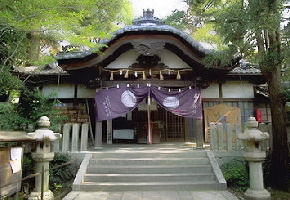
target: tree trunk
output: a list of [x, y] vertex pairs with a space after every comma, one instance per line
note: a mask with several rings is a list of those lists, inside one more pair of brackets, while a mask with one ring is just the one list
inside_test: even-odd
[[28, 37], [30, 41], [30, 46], [28, 52], [28, 56], [29, 64], [32, 64], [33, 62], [38, 60], [39, 59], [40, 49], [40, 37], [38, 32], [32, 32], [30, 33], [29, 33]]
[[273, 69], [271, 74], [268, 74], [268, 86], [270, 102], [272, 119], [273, 142], [273, 146], [271, 160], [270, 175], [272, 186], [281, 188], [287, 185], [288, 177], [288, 154], [287, 135], [285, 117], [285, 106], [281, 92], [281, 85], [280, 81], [281, 65], [271, 68]]

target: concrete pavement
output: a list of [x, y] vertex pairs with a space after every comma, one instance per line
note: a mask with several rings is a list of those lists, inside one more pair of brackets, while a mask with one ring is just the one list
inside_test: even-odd
[[238, 200], [238, 198], [231, 193], [227, 191], [192, 191], [194, 192], [188, 191], [165, 191], [151, 192], [149, 191], [143, 192], [138, 192], [71, 192], [62, 200]]

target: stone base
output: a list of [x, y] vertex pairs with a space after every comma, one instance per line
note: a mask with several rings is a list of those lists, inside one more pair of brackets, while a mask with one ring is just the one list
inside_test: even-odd
[[101, 146], [96, 146], [98, 147], [94, 147], [94, 150], [103, 150], [103, 147]]
[[[27, 199], [30, 200], [41, 200], [41, 193], [39, 192], [33, 192], [29, 195], [31, 196]], [[52, 200], [54, 198], [53, 194], [50, 190], [46, 192], [44, 192], [43, 197], [44, 200]]]
[[270, 200], [270, 194], [266, 189], [262, 190], [253, 190], [249, 188], [245, 193], [245, 197], [246, 195], [247, 199], [252, 200]]

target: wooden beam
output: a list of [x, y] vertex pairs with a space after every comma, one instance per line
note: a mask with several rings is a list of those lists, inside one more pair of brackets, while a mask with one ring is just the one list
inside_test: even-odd
[[127, 80], [129, 81], [102, 81], [101, 83], [101, 87], [114, 87], [118, 84], [127, 84], [138, 85], [136, 84], [144, 85], [149, 84], [149, 83], [154, 86], [167, 87], [177, 87], [175, 88], [182, 87], [186, 87], [194, 85], [192, 81], [176, 80], [141, 80], [131, 81]]

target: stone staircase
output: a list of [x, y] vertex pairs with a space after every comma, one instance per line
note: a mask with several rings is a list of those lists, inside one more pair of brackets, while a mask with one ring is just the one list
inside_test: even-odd
[[126, 151], [107, 151], [93, 152], [86, 155], [81, 165], [73, 185], [73, 191], [102, 191], [106, 192], [143, 191], [186, 191], [209, 190], [226, 190], [226, 183], [217, 164], [211, 152], [203, 150], [192, 150], [188, 148], [185, 150], [173, 150], [167, 149], [163, 151], [159, 149], [154, 150]]

